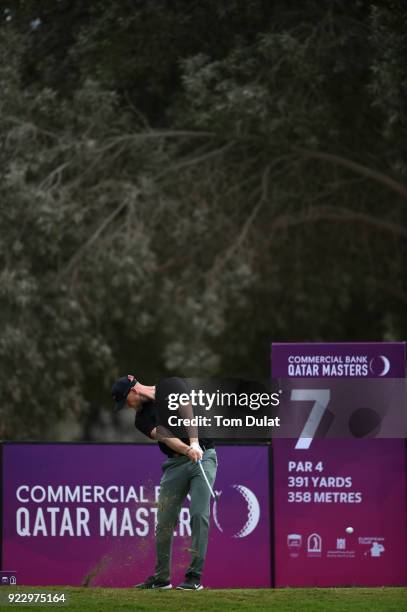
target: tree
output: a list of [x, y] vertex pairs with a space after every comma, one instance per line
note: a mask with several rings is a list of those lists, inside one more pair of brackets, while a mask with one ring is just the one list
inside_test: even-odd
[[[20, 3], [1, 28], [1, 167], [0, 194], [2, 285], [0, 309], [4, 332], [1, 340], [3, 437], [41, 436], [67, 413], [82, 421], [88, 433], [90, 420], [109, 404], [109, 386], [116, 374], [131, 371], [150, 383], [169, 373], [190, 376], [221, 375], [267, 376], [271, 340], [359, 340], [403, 338], [407, 330], [404, 314], [407, 292], [404, 270], [406, 253], [405, 114], [406, 73], [403, 5], [395, 1], [390, 9], [359, 2], [307, 3], [307, 7], [253, 1], [247, 16], [247, 3], [233, 2], [225, 10], [216, 3], [94, 3], [84, 10], [80, 3]], [[30, 26], [37, 17], [42, 25]], [[68, 30], [58, 44], [59, 33]]]

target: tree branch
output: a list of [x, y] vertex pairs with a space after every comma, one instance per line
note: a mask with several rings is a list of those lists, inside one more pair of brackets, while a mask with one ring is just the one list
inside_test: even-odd
[[333, 154], [325, 152], [302, 149], [296, 149], [304, 158], [312, 159], [316, 159], [344, 167], [350, 170], [373, 180], [393, 190], [403, 197], [407, 199], [407, 187], [389, 176], [379, 171], [370, 168], [346, 158]]
[[129, 203], [125, 199], [111, 214], [106, 217], [96, 230], [91, 236], [80, 248], [71, 258], [65, 268], [61, 271], [60, 275], [62, 276], [70, 272], [74, 266], [81, 258], [85, 251], [93, 244], [94, 244], [104, 230], [113, 220], [125, 207]]
[[315, 223], [319, 221], [350, 222], [362, 223], [377, 230], [387, 232], [407, 240], [407, 228], [403, 227], [391, 222], [382, 220], [365, 213], [358, 213], [346, 208], [331, 208], [321, 207], [319, 208], [312, 208], [301, 215], [282, 215], [276, 218], [273, 224], [273, 230], [286, 228], [309, 223]]

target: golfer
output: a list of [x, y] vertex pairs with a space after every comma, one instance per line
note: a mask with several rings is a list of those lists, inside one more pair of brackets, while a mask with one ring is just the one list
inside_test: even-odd
[[137, 429], [150, 438], [157, 441], [161, 451], [168, 457], [162, 466], [163, 474], [161, 479], [158, 505], [156, 535], [156, 564], [155, 573], [143, 583], [135, 586], [144, 589], [171, 589], [170, 572], [171, 552], [173, 535], [183, 500], [190, 493], [191, 547], [191, 561], [185, 575], [185, 581], [176, 588], [182, 590], [202, 590], [201, 577], [207, 548], [210, 513], [210, 492], [197, 462], [202, 459], [202, 465], [209, 482], [213, 488], [217, 467], [217, 456], [212, 440], [195, 437], [183, 438], [171, 437], [171, 433], [159, 424], [159, 411], [167, 400], [170, 393], [189, 393], [185, 381], [179, 378], [169, 378], [159, 382], [157, 386], [147, 386], [137, 381], [133, 375], [117, 379], [112, 388], [112, 395], [115, 402], [115, 412], [127, 407], [136, 410], [135, 425]]

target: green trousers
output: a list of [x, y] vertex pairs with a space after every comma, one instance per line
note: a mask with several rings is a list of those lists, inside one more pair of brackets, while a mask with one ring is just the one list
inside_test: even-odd
[[[203, 568], [207, 548], [210, 516], [210, 493], [198, 463], [194, 463], [184, 455], [178, 457], [170, 458], [162, 465], [163, 475], [161, 479], [158, 505], [156, 535], [156, 561], [155, 579], [165, 581], [170, 580], [170, 567], [173, 532], [176, 526], [182, 503], [189, 492], [191, 499], [190, 506], [191, 540], [191, 562], [186, 572], [186, 576], [200, 578]], [[202, 463], [206, 475], [212, 487], [215, 480], [217, 465], [217, 458], [215, 449], [209, 449], [204, 452]]]

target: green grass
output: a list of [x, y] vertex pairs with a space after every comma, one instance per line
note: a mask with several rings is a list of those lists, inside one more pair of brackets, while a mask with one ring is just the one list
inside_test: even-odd
[[[378, 611], [389, 612], [399, 612], [407, 607], [407, 588], [378, 588], [372, 589], [364, 588], [298, 589], [206, 590], [190, 593], [178, 591], [141, 591], [132, 589], [72, 588], [68, 587], [1, 587], [0, 592], [0, 604], [4, 605], [8, 593], [25, 592], [65, 592], [70, 600], [66, 606], [57, 606], [64, 610], [78, 610], [98, 612], [109, 610], [133, 611], [137, 610], [179, 612], [206, 612], [230, 610], [270, 610], [274, 612], [301, 612], [306, 611], [336, 612], [353, 611], [374, 612]], [[46, 606], [42, 605], [29, 606], [26, 604], [10, 607], [34, 611]], [[55, 609], [54, 605], [47, 607]]]

